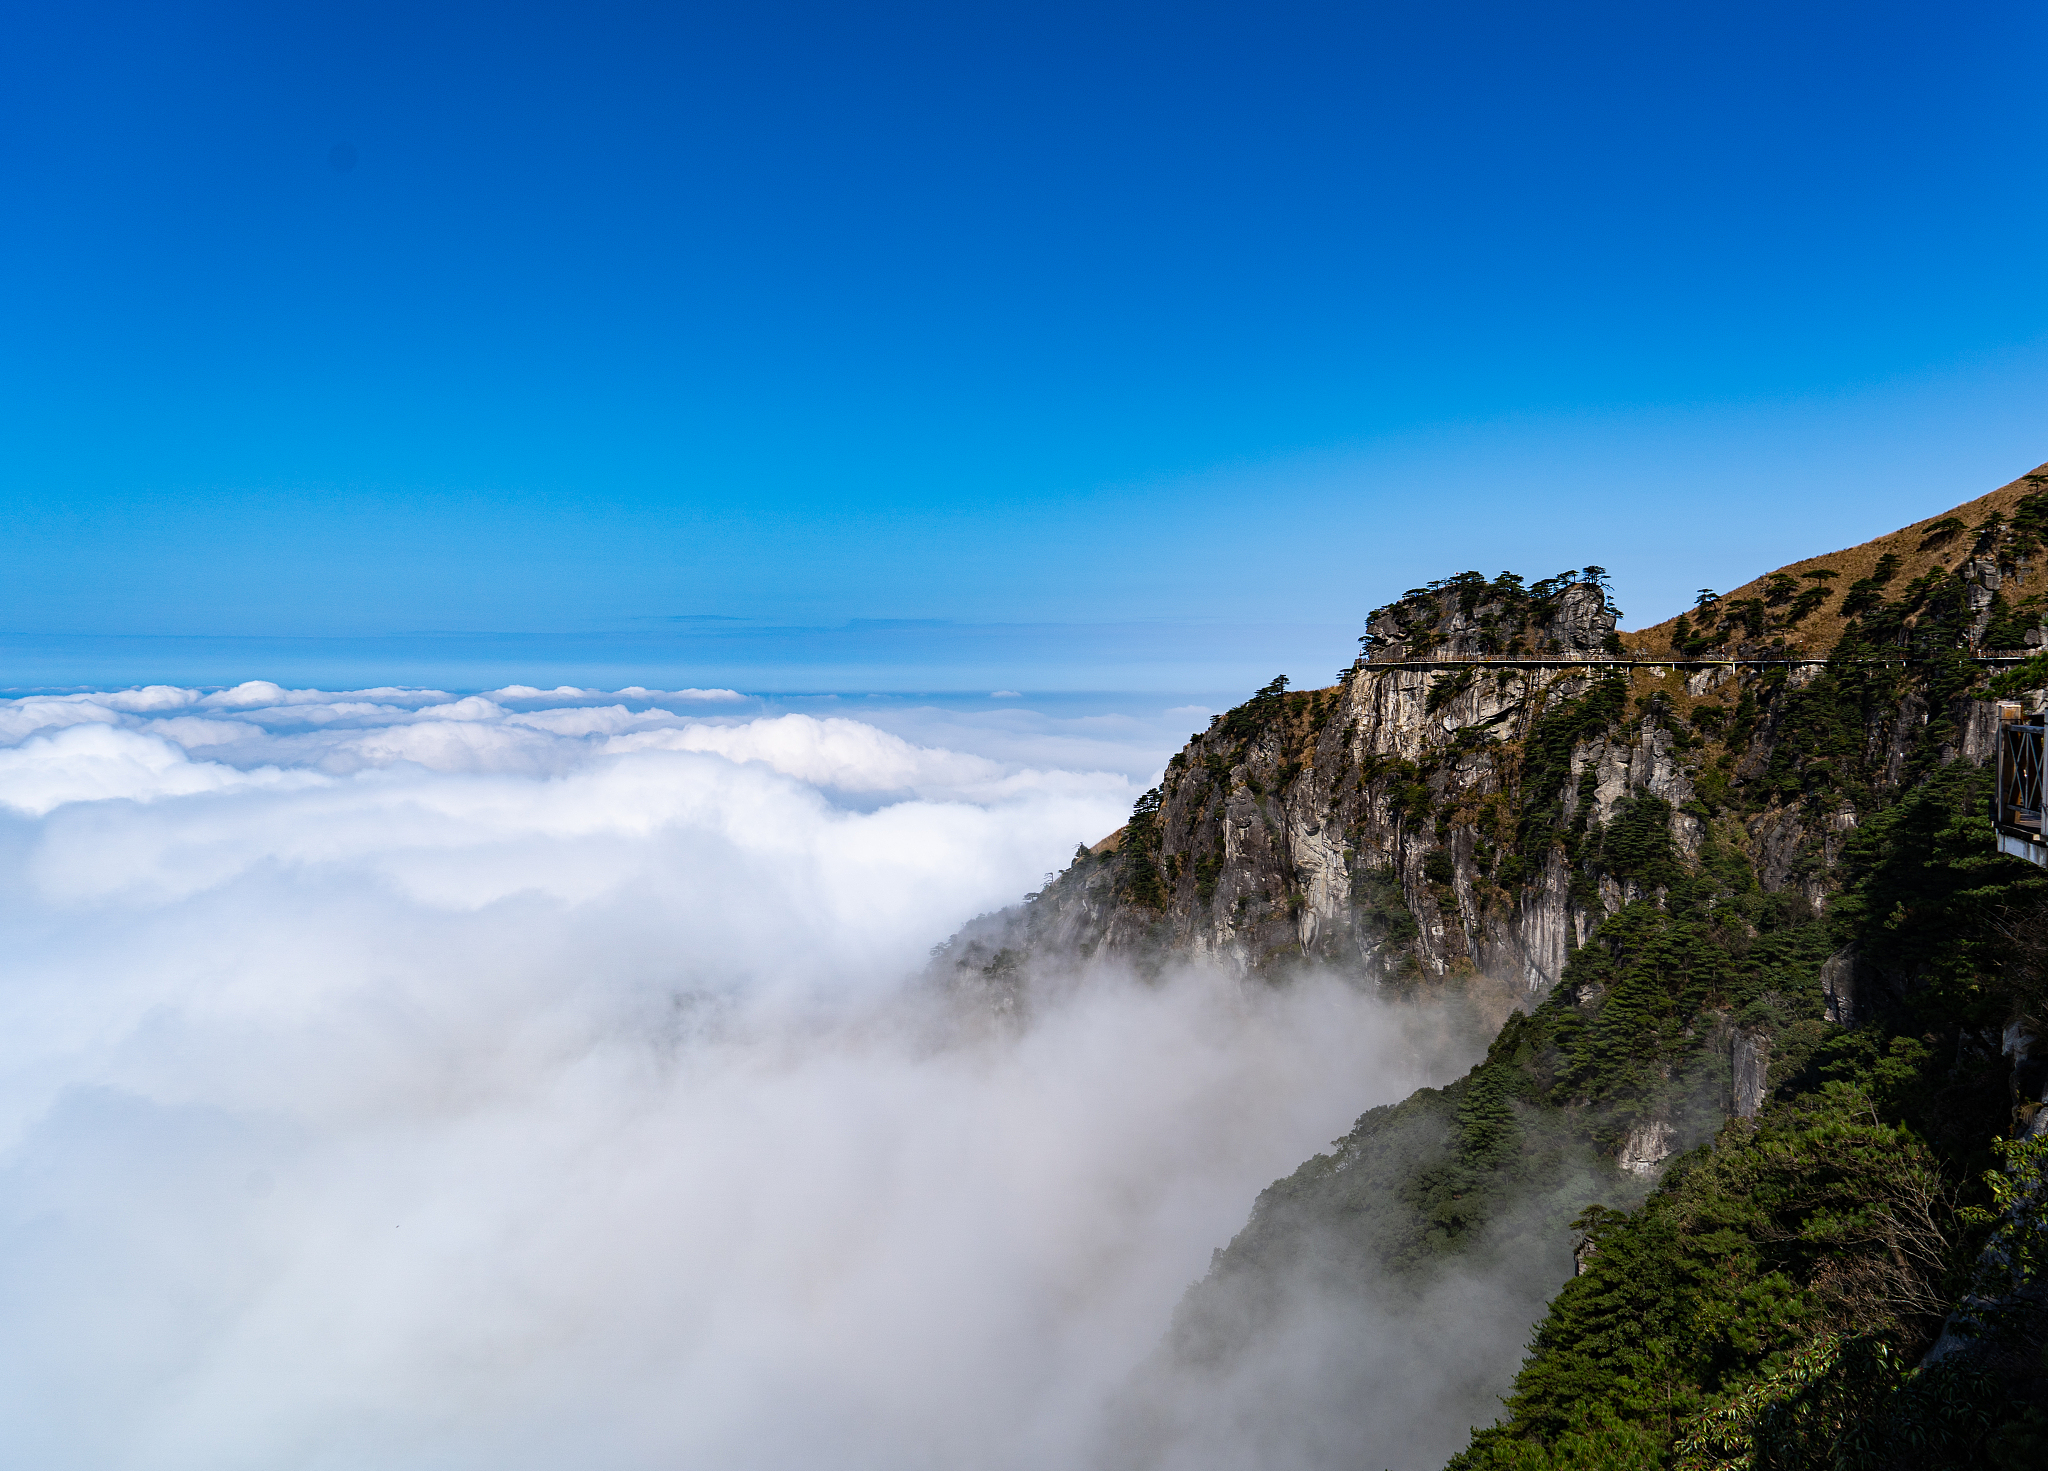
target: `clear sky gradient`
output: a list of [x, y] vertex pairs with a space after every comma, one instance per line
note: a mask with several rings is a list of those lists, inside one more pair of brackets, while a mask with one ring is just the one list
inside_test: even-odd
[[1635, 624], [1799, 555], [1857, 541], [1984, 491], [2048, 458], [2048, 196], [2038, 91], [2048, 17], [2036, 4], [1431, 5], [108, 4], [1, 6], [0, 471], [10, 554], [0, 589], [0, 684], [314, 676], [326, 651], [348, 668], [453, 684], [478, 647], [497, 651], [474, 683], [647, 668], [680, 685], [1225, 689], [1278, 668], [1325, 682], [1372, 606], [1434, 575], [1606, 564]]

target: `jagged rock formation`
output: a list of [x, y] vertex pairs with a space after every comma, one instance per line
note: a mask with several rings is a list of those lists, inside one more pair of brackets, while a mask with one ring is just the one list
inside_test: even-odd
[[1769, 1090], [1770, 1041], [1768, 1035], [1746, 1030], [1735, 1033], [1733, 1049], [1731, 1113], [1740, 1118], [1755, 1118]]
[[[1387, 659], [1540, 642], [1547, 650], [1598, 651], [1611, 640], [1615, 619], [1600, 588], [1576, 580], [1503, 600], [1499, 585], [1424, 590], [1373, 616], [1373, 654], [1332, 689], [1290, 694], [1279, 681], [1190, 741], [1116, 842], [1080, 858], [1022, 913], [968, 934], [955, 962], [986, 965], [998, 949], [1069, 955], [1165, 948], [1255, 969], [1306, 959], [1381, 966], [1390, 976], [1512, 976], [1524, 992], [1544, 991], [1559, 978], [1567, 949], [1601, 913], [1645, 892], [1651, 876], [1628, 871], [1580, 889], [1546, 837], [1556, 822], [1581, 833], [1604, 831], [1634, 797], [1681, 809], [1694, 797], [1687, 739], [1662, 722], [1669, 693], [1650, 720], [1610, 732], [1603, 717], [1626, 705], [1629, 680], [1571, 668], [1449, 674], [1378, 666]], [[1680, 814], [1680, 845], [1697, 847], [1699, 818]]]
[[1620, 1169], [1639, 1178], [1653, 1176], [1674, 1151], [1676, 1131], [1669, 1122], [1659, 1119], [1651, 1119], [1639, 1124], [1625, 1135], [1615, 1160]]
[[[1577, 581], [1577, 570], [1524, 589], [1519, 579], [1506, 574], [1490, 583], [1476, 573], [1466, 573], [1409, 593], [1370, 614], [1363, 643], [1372, 662], [1493, 654], [1561, 654], [1596, 655], [1620, 652], [1615, 612], [1597, 580]], [[1603, 569], [1593, 568], [1590, 577], [1599, 579]]]

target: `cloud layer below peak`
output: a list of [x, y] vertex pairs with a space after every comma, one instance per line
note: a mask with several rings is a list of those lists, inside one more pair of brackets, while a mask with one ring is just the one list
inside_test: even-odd
[[0, 991], [0, 1294], [11, 1306], [0, 1362], [0, 1414], [25, 1465], [150, 1468], [956, 1467], [1085, 1464], [1102, 1409], [1261, 1184], [1343, 1128], [1360, 1106], [1419, 1081], [1417, 1040], [1352, 986], [1320, 981], [1273, 993], [1197, 971], [1145, 986], [1106, 975], [1049, 1000], [1027, 1025], [983, 1025], [916, 979], [927, 947], [1121, 821], [1135, 789], [1127, 773], [1020, 759], [1014, 726], [967, 751], [844, 717], [761, 713], [718, 691], [300, 691], [250, 683], [215, 695], [161, 687], [0, 703], [0, 917], [10, 961]]

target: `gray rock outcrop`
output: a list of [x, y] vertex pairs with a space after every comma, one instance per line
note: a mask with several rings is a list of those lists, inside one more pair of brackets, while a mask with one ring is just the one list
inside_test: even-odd
[[1765, 1034], [1745, 1030], [1736, 1032], [1733, 1040], [1732, 1063], [1731, 1112], [1736, 1117], [1755, 1118], [1767, 1094], [1771, 1039]]
[[1664, 1162], [1673, 1152], [1677, 1135], [1671, 1123], [1661, 1119], [1650, 1119], [1638, 1123], [1627, 1132], [1616, 1157], [1616, 1162], [1622, 1170], [1639, 1177], [1648, 1177], [1657, 1173]]

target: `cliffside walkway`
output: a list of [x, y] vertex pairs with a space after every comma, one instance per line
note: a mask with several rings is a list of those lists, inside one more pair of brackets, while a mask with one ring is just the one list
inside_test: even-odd
[[[1374, 659], [1358, 661], [1352, 668], [1359, 672], [1401, 669], [1432, 670], [1473, 668], [1712, 668], [1789, 666], [1818, 667], [1835, 662], [1826, 656], [1701, 657], [1693, 658], [1639, 654], [1609, 655], [1553, 654], [1549, 655], [1442, 655], [1424, 659]], [[1972, 662], [1990, 667], [2018, 664], [2045, 651], [2037, 649], [1979, 651], [1966, 656]], [[1901, 655], [1859, 659], [1851, 662], [1870, 665], [1903, 665], [1927, 662], [1924, 656]]]

